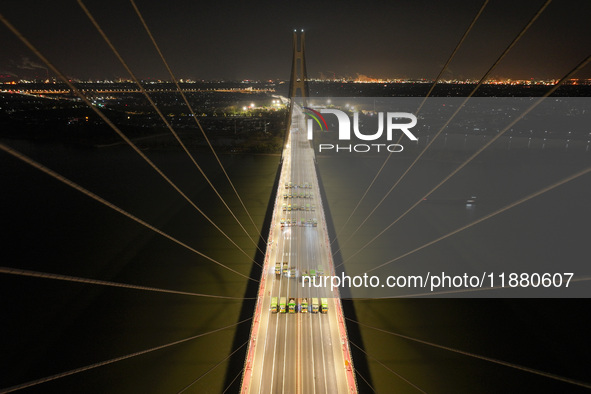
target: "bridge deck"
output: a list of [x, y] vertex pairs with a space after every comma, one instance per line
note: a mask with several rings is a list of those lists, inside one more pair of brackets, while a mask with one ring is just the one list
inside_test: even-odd
[[[326, 290], [302, 285], [302, 273], [321, 268], [327, 276], [334, 272], [329, 246], [327, 230], [314, 161], [314, 154], [305, 132], [305, 120], [300, 108], [294, 107], [277, 196], [275, 203], [264, 267], [242, 384], [242, 393], [335, 393], [356, 392], [356, 388], [347, 338], [338, 292], [331, 294]], [[307, 298], [311, 310], [312, 298], [328, 297], [328, 313], [271, 313], [271, 297], [300, 299]], [[275, 262], [287, 262], [288, 268], [295, 267], [295, 278], [290, 275], [275, 275]], [[289, 221], [290, 225], [282, 225], [281, 220]], [[294, 204], [298, 204], [298, 209], [293, 209]], [[284, 198], [285, 193], [293, 197]], [[293, 210], [287, 210], [290, 203]], [[302, 194], [310, 197], [298, 197]]]

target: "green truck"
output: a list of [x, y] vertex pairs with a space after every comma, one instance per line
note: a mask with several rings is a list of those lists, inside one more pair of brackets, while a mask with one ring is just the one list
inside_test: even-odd
[[316, 297], [312, 298], [312, 313], [318, 313], [319, 307], [318, 298], [314, 298]]
[[289, 299], [288, 307], [288, 311], [290, 314], [295, 313], [296, 313], [296, 305], [294, 297]]
[[300, 303], [300, 312], [303, 313], [308, 313], [308, 303], [307, 298], [301, 298]]
[[272, 313], [276, 313], [278, 312], [277, 305], [278, 307], [277, 301], [278, 301], [277, 297], [272, 297], [271, 302], [271, 311]]
[[326, 314], [328, 311], [328, 305], [327, 298], [321, 298], [320, 312]]
[[280, 299], [279, 308], [279, 312], [282, 313], [286, 313], [286, 297], [281, 297]]
[[283, 262], [283, 266], [282, 271], [285, 276], [287, 276], [288, 272], [288, 262]]
[[275, 274], [278, 276], [282, 275], [281, 274], [281, 264], [280, 262], [276, 262], [275, 267]]
[[307, 271], [304, 271], [302, 274], [302, 280], [304, 283], [309, 281], [310, 279], [309, 275], [308, 275]]

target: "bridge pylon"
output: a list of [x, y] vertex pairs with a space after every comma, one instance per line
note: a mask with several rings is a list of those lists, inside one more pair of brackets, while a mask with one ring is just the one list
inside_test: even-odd
[[291, 74], [289, 93], [289, 98], [300, 97], [309, 97], [309, 93], [305, 57], [305, 34], [303, 28], [299, 32], [294, 29], [293, 36], [293, 56]]
[[[305, 58], [305, 34], [303, 29], [299, 30], [295, 29], [293, 31], [293, 53], [291, 73], [288, 96], [290, 100], [288, 115], [288, 128], [284, 140], [284, 147], [286, 147], [289, 132], [291, 132], [291, 121], [293, 113], [294, 99], [300, 96], [301, 100], [300, 105], [305, 106], [307, 105], [306, 100], [309, 96], [308, 82]], [[284, 148], [281, 159], [282, 164], [286, 150]]]

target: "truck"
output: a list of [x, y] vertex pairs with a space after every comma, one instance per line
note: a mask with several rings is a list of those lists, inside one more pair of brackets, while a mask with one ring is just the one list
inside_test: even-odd
[[271, 311], [272, 313], [276, 313], [278, 312], [277, 305], [278, 307], [277, 301], [278, 301], [277, 297], [272, 297], [271, 302]]
[[317, 227], [317, 220], [318, 219], [314, 218], [312, 220], [313, 227]]
[[286, 211], [287, 207], [285, 203], [283, 204], [282, 205], [282, 210], [285, 211]]
[[313, 299], [312, 297], [312, 313], [318, 313], [319, 307], [318, 300], [319, 299], [314, 297]]
[[300, 301], [300, 312], [303, 313], [308, 313], [308, 303], [307, 298], [301, 298]]
[[280, 299], [279, 308], [279, 312], [282, 313], [286, 313], [286, 297], [281, 297]]
[[290, 268], [290, 278], [295, 278], [296, 276], [296, 268], [297, 267], [293, 266], [291, 267]]
[[288, 311], [290, 314], [295, 313], [296, 313], [296, 305], [294, 297], [289, 299], [288, 307]]
[[280, 262], [276, 262], [275, 267], [275, 274], [278, 276], [282, 275], [281, 274], [281, 264]]
[[307, 271], [304, 271], [302, 275], [302, 279], [303, 283], [305, 283], [309, 281], [310, 279], [309, 275], [308, 275]]
[[326, 314], [328, 311], [328, 305], [327, 298], [321, 298], [321, 302], [320, 309], [321, 313], [322, 313]]
[[287, 276], [288, 272], [288, 262], [285, 262], [284, 260], [283, 264], [282, 271], [285, 276]]
[[290, 204], [288, 204], [287, 209], [287, 211], [291, 211], [292, 209], [292, 205]]
[[316, 271], [315, 269], [311, 269], [310, 272], [310, 278], [314, 278], [316, 275]]
[[318, 266], [317, 273], [318, 276], [323, 276], [324, 274], [324, 270], [323, 266]]

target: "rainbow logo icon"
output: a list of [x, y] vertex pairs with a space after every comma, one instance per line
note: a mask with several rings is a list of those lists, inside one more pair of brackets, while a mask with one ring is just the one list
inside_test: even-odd
[[303, 113], [306, 114], [316, 121], [320, 128], [322, 132], [322, 130], [328, 131], [327, 123], [326, 122], [324, 118], [319, 112], [312, 109], [308, 107], [303, 107], [304, 109]]

